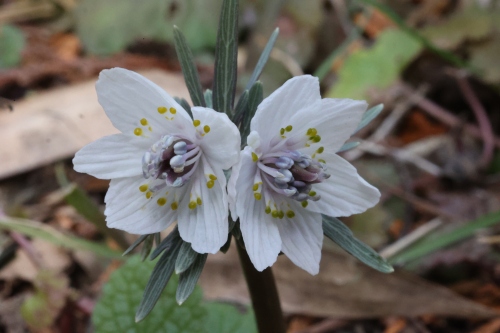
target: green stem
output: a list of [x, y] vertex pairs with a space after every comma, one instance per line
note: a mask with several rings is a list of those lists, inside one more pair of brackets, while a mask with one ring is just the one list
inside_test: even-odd
[[284, 319], [280, 304], [279, 297], [272, 271], [270, 267], [260, 272], [255, 269], [245, 249], [238, 245], [237, 246], [241, 264], [242, 265], [245, 277], [250, 294], [258, 328], [259, 333], [286, 333], [286, 328]]

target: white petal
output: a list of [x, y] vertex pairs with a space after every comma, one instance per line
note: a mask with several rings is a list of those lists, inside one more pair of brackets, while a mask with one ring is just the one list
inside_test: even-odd
[[[237, 180], [239, 177], [240, 171], [243, 166], [241, 157], [238, 162], [231, 168], [231, 174], [227, 186], [228, 200], [229, 208], [231, 215], [232, 220], [235, 221], [238, 219], [238, 216], [236, 208], [237, 193], [238, 193], [236, 186]], [[253, 165], [253, 169], [257, 168], [255, 162]], [[255, 172], [255, 170], [250, 170], [250, 172]]]
[[[210, 190], [206, 185], [203, 166], [199, 165], [197, 170], [190, 182], [190, 190], [184, 196], [179, 205], [179, 218], [178, 225], [180, 234], [183, 240], [191, 243], [193, 250], [199, 253], [217, 253], [227, 240], [228, 234], [228, 206], [226, 190], [219, 179], [215, 181], [215, 184]], [[202, 204], [193, 209], [188, 208], [190, 201], [196, 201], [197, 197], [191, 197], [189, 193], [195, 193], [197, 189], [199, 191]], [[202, 156], [202, 163], [206, 163], [206, 159]]]
[[[164, 190], [158, 191], [152, 198], [147, 199], [144, 193], [139, 190], [139, 186], [148, 182], [141, 176], [139, 177], [112, 179], [110, 183], [110, 187], [105, 197], [106, 207], [105, 214], [108, 227], [124, 230], [130, 233], [139, 234], [149, 234], [161, 231], [177, 220], [177, 210], [172, 210], [171, 205], [176, 197], [182, 196], [182, 189], [165, 188]], [[158, 205], [158, 199], [161, 197], [167, 198], [167, 202], [163, 205]], [[169, 194], [165, 195], [168, 190]]]
[[[286, 135], [298, 144], [286, 147], [289, 149], [298, 149], [308, 154], [312, 155], [318, 147], [323, 146], [325, 151], [336, 152], [354, 132], [358, 125], [367, 107], [367, 102], [347, 99], [323, 99], [318, 103], [305, 109], [294, 116], [290, 121], [293, 127], [292, 133]], [[313, 128], [317, 130], [317, 135], [321, 136], [321, 141], [317, 143], [308, 142], [308, 138], [306, 134], [309, 128]], [[306, 142], [311, 146], [306, 147]]]
[[300, 205], [295, 202], [289, 202], [289, 203], [295, 215], [292, 219], [286, 216], [277, 223], [282, 241], [282, 250], [293, 263], [315, 276], [319, 271], [319, 264], [321, 256], [321, 250], [323, 239], [322, 219], [320, 214], [303, 209]]
[[[204, 134], [199, 141], [203, 152], [214, 168], [227, 170], [238, 161], [241, 142], [239, 130], [229, 119], [226, 114], [218, 112], [208, 108], [198, 107], [194, 107], [190, 110], [192, 111], [194, 120], [200, 120], [200, 125], [196, 127], [199, 132]], [[205, 133], [204, 127], [208, 125], [209, 132]]]
[[[102, 71], [96, 84], [98, 99], [114, 126], [126, 135], [151, 143], [157, 140], [161, 135], [182, 133], [191, 137], [194, 133], [191, 119], [187, 113], [173, 98], [157, 85], [139, 74], [122, 68], [115, 68]], [[164, 107], [168, 110], [172, 107], [176, 109], [176, 114], [171, 114], [169, 110], [163, 114], [158, 113], [158, 107]], [[142, 135], [136, 136], [133, 131], [137, 128], [141, 129]], [[141, 125], [141, 118], [147, 119], [147, 125]]]
[[256, 163], [252, 161], [251, 150], [247, 146], [241, 154], [241, 167], [236, 182], [237, 195], [236, 208], [237, 213], [240, 219], [240, 226], [244, 242], [249, 256], [256, 269], [261, 271], [270, 266], [275, 262], [281, 249], [281, 241], [279, 231], [276, 223], [271, 216], [265, 213], [265, 204], [264, 200], [256, 200], [252, 189], [255, 175], [257, 171]]
[[117, 134], [104, 137], [89, 144], [77, 152], [73, 160], [74, 168], [77, 172], [87, 173], [95, 177], [102, 179], [107, 179], [136, 176], [142, 174], [142, 157], [144, 153], [143, 149], [136, 146], [132, 143], [135, 140], [121, 134]]
[[326, 161], [327, 171], [332, 177], [319, 184], [313, 185], [313, 190], [322, 197], [318, 202], [309, 201], [307, 209], [327, 215], [337, 217], [361, 213], [372, 207], [378, 203], [380, 196], [378, 189], [367, 183], [363, 178], [359, 176], [355, 167], [338, 155], [330, 153], [326, 153], [321, 156]]
[[[321, 99], [319, 87], [319, 80], [315, 77], [308, 75], [293, 77], [275, 91], [260, 104], [251, 122], [251, 130], [255, 130], [260, 134], [263, 145], [268, 145], [273, 137], [279, 135], [280, 128], [285, 127], [289, 124], [288, 122], [297, 112], [318, 100]], [[262, 146], [263, 152], [266, 152], [268, 146]]]

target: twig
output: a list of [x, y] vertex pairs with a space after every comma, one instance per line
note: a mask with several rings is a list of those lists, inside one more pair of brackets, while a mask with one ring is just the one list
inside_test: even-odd
[[464, 96], [474, 113], [478, 123], [484, 144], [482, 155], [479, 164], [482, 167], [486, 167], [490, 164], [494, 150], [494, 136], [490, 121], [489, 120], [486, 111], [473, 90], [465, 76], [465, 72], [462, 71], [458, 72], [454, 72], [454, 76], [457, 81], [458, 85]]
[[11, 238], [24, 250], [27, 256], [34, 265], [38, 268], [42, 268], [43, 266], [43, 262], [40, 256], [36, 251], [31, 242], [23, 235], [14, 231], [11, 231], [10, 234]]
[[[421, 95], [408, 85], [402, 84], [401, 86], [401, 90], [405, 95], [410, 96], [416, 96], [417, 98], [415, 102], [417, 105], [430, 115], [444, 123], [449, 126], [457, 128], [463, 126], [464, 130], [469, 134], [477, 138], [482, 139], [482, 136], [480, 128], [474, 125], [470, 124], [465, 124], [457, 117], [452, 114], [447, 110], [443, 108]], [[500, 139], [494, 136], [494, 143], [496, 147], [500, 147]]]
[[436, 218], [419, 227], [412, 232], [405, 236], [388, 246], [378, 253], [384, 258], [388, 259], [392, 257], [400, 252], [409, 246], [433, 231], [437, 228], [442, 225], [442, 221], [440, 218]]

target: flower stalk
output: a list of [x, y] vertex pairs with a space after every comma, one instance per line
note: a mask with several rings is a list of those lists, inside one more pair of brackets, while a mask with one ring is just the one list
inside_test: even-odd
[[281, 307], [278, 293], [271, 267], [266, 268], [261, 272], [257, 271], [251, 261], [245, 249], [237, 244], [238, 253], [251, 298], [259, 333], [286, 333], [286, 327]]

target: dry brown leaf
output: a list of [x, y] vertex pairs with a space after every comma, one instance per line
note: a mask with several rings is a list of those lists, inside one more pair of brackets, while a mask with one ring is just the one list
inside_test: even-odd
[[[95, 88], [96, 78], [87, 82], [39, 94], [20, 102], [14, 103], [14, 112], [0, 113], [0, 142], [8, 142], [9, 144], [0, 145], [0, 179], [50, 163], [60, 159], [70, 157], [83, 146], [97, 139], [117, 132], [98, 103]], [[175, 96], [190, 98], [181, 74], [173, 74], [158, 70], [149, 70], [141, 73]]]
[[[495, 316], [495, 312], [486, 307], [466, 299], [441, 286], [431, 283], [409, 273], [398, 271], [392, 274], [384, 274], [358, 263], [351, 257], [346, 254], [323, 251], [320, 273], [316, 276], [312, 276], [294, 265], [285, 256], [281, 256], [273, 267], [284, 311], [288, 313], [307, 315], [318, 317], [333, 317], [350, 319], [359, 318], [371, 318], [391, 316], [400, 316], [411, 317], [429, 314], [448, 316], [478, 318], [489, 318]], [[226, 255], [220, 254], [209, 257], [200, 281], [206, 298], [248, 303], [248, 293], [234, 247]]]

